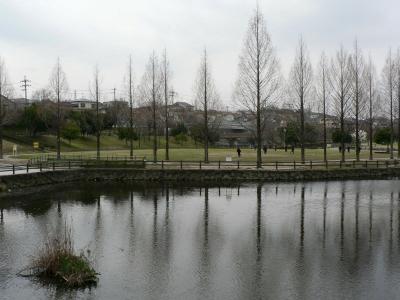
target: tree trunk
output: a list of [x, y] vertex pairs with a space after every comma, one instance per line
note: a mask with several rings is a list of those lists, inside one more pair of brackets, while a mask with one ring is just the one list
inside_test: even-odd
[[397, 91], [398, 109], [398, 133], [397, 140], [398, 144], [397, 151], [398, 149], [397, 157], [400, 158], [400, 66], [398, 66], [398, 74]]
[[[1, 85], [2, 83], [1, 81], [2, 79], [0, 75], [0, 159], [3, 159], [3, 106], [2, 89]], [[1, 73], [1, 69], [0, 71]]]
[[[61, 128], [60, 130], [61, 122], [60, 104], [60, 94], [58, 91], [57, 100], [57, 158], [58, 160], [61, 159], [61, 133], [60, 135]], [[71, 145], [71, 142], [70, 143]]]
[[370, 116], [369, 127], [369, 160], [373, 160], [373, 122], [371, 117]]
[[327, 160], [327, 136], [326, 119], [326, 102], [325, 97], [324, 95], [323, 114], [323, 140], [324, 146], [323, 144], [324, 158], [325, 163]]
[[[356, 161], [359, 161], [360, 159], [360, 146], [359, 129], [359, 116], [357, 111], [356, 116], [356, 147]], [[358, 110], [358, 109], [359, 108], [355, 109]]]
[[98, 76], [96, 72], [96, 128], [96, 144], [97, 156], [97, 160], [100, 160], [100, 127], [99, 110], [99, 93], [98, 80]]
[[373, 160], [373, 118], [372, 99], [372, 84], [370, 81], [369, 94], [369, 160]]
[[360, 159], [360, 146], [359, 127], [359, 104], [358, 87], [358, 83], [356, 83], [356, 105], [356, 112], [355, 116], [356, 128], [355, 127], [356, 135], [356, 144], [355, 142], [356, 148], [356, 161], [359, 161]]
[[341, 127], [341, 143], [340, 141], [341, 147], [341, 161], [344, 162], [345, 160], [345, 151], [344, 134], [344, 105], [343, 101], [345, 100], [342, 100], [341, 107], [341, 115], [340, 119]]
[[300, 100], [301, 103], [299, 104], [301, 105], [300, 110], [300, 123], [301, 121], [300, 128], [300, 134], [301, 152], [301, 161], [304, 165], [305, 161], [305, 154], [304, 135], [305, 126], [304, 121], [305, 123], [304, 116], [304, 97], [303, 93], [301, 93]]
[[166, 103], [166, 113], [165, 130], [165, 159], [168, 160], [169, 160], [169, 135], [168, 112], [168, 106]]
[[169, 126], [168, 121], [169, 123], [168, 117], [169, 119], [168, 112], [168, 77], [167, 71], [168, 73], [167, 62], [167, 57], [166, 52], [165, 50], [164, 65], [164, 90], [165, 110], [165, 159], [169, 161]]
[[390, 92], [390, 127], [391, 131], [390, 138], [390, 159], [393, 159], [394, 157], [394, 129], [393, 112], [393, 93], [392, 88], [394, 87], [391, 87]]
[[132, 82], [132, 60], [130, 56], [129, 63], [129, 93], [130, 109], [129, 124], [129, 128], [130, 152], [130, 159], [133, 159], [133, 101]]
[[207, 100], [208, 102], [207, 91], [208, 93], [207, 86], [208, 82], [207, 81], [208, 77], [207, 70], [207, 58], [205, 55], [204, 68], [204, 160], [207, 164], [209, 160], [208, 151], [209, 134], [208, 129], [208, 105]]
[[257, 102], [256, 116], [257, 128], [257, 168], [261, 168], [262, 166], [262, 158], [261, 149], [262, 145], [261, 118], [261, 92], [260, 71], [260, 50], [259, 29], [259, 23], [258, 14], [257, 17], [256, 39], [257, 61], [257, 78], [256, 82]]
[[152, 104], [153, 116], [153, 129], [153, 162], [156, 163], [157, 161], [157, 136], [156, 117], [156, 104], [155, 85], [155, 74], [156, 70], [155, 69], [155, 64], [154, 59], [153, 57], [152, 74], [152, 100], [153, 106]]
[[206, 101], [204, 107], [205, 107], [204, 118], [205, 128], [204, 145], [204, 160], [206, 163], [209, 161], [208, 150], [209, 146], [208, 135], [209, 137], [208, 128], [208, 117], [207, 106]]

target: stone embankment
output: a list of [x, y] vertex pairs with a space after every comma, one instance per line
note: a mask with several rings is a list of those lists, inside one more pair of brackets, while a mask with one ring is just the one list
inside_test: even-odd
[[67, 183], [78, 183], [107, 181], [112, 182], [132, 182], [139, 183], [154, 182], [189, 183], [220, 183], [267, 182], [274, 182], [281, 181], [285, 182], [296, 181], [340, 180], [365, 179], [374, 179], [372, 180], [400, 178], [400, 168], [370, 168], [366, 169], [358, 168], [354, 169], [318, 170], [281, 170], [277, 171], [269, 170], [166, 170], [161, 170], [106, 168], [91, 168], [89, 169], [61, 170], [38, 173], [23, 174], [6, 176], [0, 177], [0, 189], [3, 194], [8, 194], [16, 192], [22, 192], [28, 189]]

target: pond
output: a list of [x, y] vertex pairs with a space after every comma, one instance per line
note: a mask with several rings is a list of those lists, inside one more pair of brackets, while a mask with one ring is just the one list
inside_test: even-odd
[[[170, 186], [146, 186], [95, 184], [83, 186], [59, 186], [51, 190], [43, 190], [34, 195], [0, 200], [0, 299], [324, 299], [396, 299], [400, 293], [400, 180], [383, 180], [379, 181], [363, 181], [249, 184], [241, 186], [204, 186], [200, 187]], [[18, 271], [27, 265], [49, 235], [62, 233], [66, 222], [72, 225], [75, 247], [77, 251], [90, 249], [94, 267], [100, 273], [97, 287], [76, 290], [66, 289], [17, 276]]]

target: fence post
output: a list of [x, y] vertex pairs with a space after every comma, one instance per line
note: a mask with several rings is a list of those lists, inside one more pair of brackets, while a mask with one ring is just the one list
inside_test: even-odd
[[164, 169], [164, 160], [162, 160], [162, 164], [160, 165], [162, 165], [162, 169]]
[[276, 170], [278, 170], [278, 160], [277, 162], [276, 160], [275, 165]]
[[310, 169], [314, 168], [313, 167], [313, 164], [311, 159], [310, 161]]
[[221, 161], [219, 159], [218, 164], [218, 169], [220, 169], [221, 165]]
[[27, 163], [26, 170], [27, 168], [27, 173], [29, 173], [29, 163]]
[[13, 163], [12, 168], [13, 175], [15, 175], [15, 163], [14, 165]]
[[41, 173], [42, 171], [42, 163], [40, 161], [39, 165], [39, 169]]
[[182, 160], [180, 161], [180, 165], [181, 171], [183, 167]]
[[238, 159], [237, 163], [237, 167], [239, 170], [240, 166], [240, 161]]
[[199, 161], [199, 168], [201, 171], [202, 167], [202, 163], [203, 162]]
[[55, 171], [55, 162], [53, 162], [52, 165], [53, 171]]

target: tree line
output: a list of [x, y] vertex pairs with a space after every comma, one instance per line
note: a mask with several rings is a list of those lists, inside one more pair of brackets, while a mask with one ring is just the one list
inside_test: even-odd
[[[371, 57], [365, 59], [356, 39], [351, 52], [346, 51], [342, 45], [334, 56], [329, 58], [323, 52], [315, 72], [310, 59], [306, 43], [301, 36], [298, 44], [288, 80], [285, 82], [282, 77], [277, 57], [263, 15], [258, 7], [250, 21], [239, 64], [239, 77], [236, 84], [235, 97], [236, 103], [252, 114], [256, 124], [257, 148], [257, 164], [261, 167], [261, 149], [263, 142], [263, 131], [268, 115], [267, 108], [282, 100], [298, 111], [298, 119], [300, 124], [299, 141], [301, 149], [301, 161], [305, 162], [305, 107], [309, 105], [319, 109], [323, 116], [324, 139], [323, 137], [324, 160], [327, 161], [327, 117], [328, 113], [335, 116], [339, 122], [339, 131], [336, 136], [340, 145], [341, 159], [345, 161], [345, 145], [349, 130], [347, 124], [350, 119], [355, 126], [356, 161], [360, 159], [361, 144], [360, 137], [360, 120], [367, 120], [369, 124], [369, 158], [373, 160], [373, 150], [372, 146], [374, 123], [375, 117], [384, 116], [389, 118], [390, 124], [388, 130], [390, 134], [390, 158], [394, 159], [394, 140], [395, 134], [394, 119], [400, 120], [400, 49], [394, 59], [390, 49], [379, 81], [376, 73], [376, 69]], [[398, 139], [398, 157], [400, 157], [400, 139]]]
[[[360, 160], [361, 142], [361, 122], [368, 122], [369, 158], [373, 160], [373, 149], [374, 123], [378, 116], [388, 118], [389, 147], [390, 157], [394, 159], [395, 125], [396, 118], [399, 133], [400, 124], [400, 49], [395, 55], [389, 50], [381, 76], [377, 75], [376, 68], [371, 57], [366, 58], [356, 39], [350, 52], [341, 46], [331, 58], [322, 52], [317, 66], [312, 66], [307, 45], [304, 39], [300, 36], [289, 76], [285, 79], [282, 73], [276, 51], [263, 14], [257, 6], [249, 22], [238, 64], [238, 74], [233, 94], [234, 102], [246, 116], [246, 125], [254, 132], [258, 168], [262, 165], [262, 147], [266, 142], [269, 132], [269, 108], [277, 106], [288, 106], [294, 108], [298, 115], [298, 126], [296, 130], [301, 151], [301, 161], [305, 161], [309, 125], [306, 120], [306, 109], [310, 107], [322, 114], [324, 160], [328, 160], [327, 147], [328, 139], [327, 118], [334, 115], [338, 123], [335, 133], [335, 140], [340, 146], [342, 162], [346, 158], [345, 146], [348, 141], [350, 123], [354, 125], [356, 160]], [[149, 133], [152, 137], [153, 160], [157, 163], [157, 154], [158, 148], [157, 137], [161, 134], [165, 136], [165, 147], [166, 159], [169, 160], [169, 139], [171, 122], [169, 108], [175, 94], [171, 84], [172, 73], [166, 48], [160, 58], [154, 50], [149, 57], [145, 70], [139, 83], [135, 83], [132, 58], [128, 59], [125, 81], [128, 104], [124, 113], [128, 120], [119, 134], [129, 140], [130, 156], [133, 157], [133, 142], [137, 135], [135, 128], [138, 119], [143, 117], [134, 113], [134, 107], [148, 107], [147, 117]], [[99, 68], [95, 68], [90, 90], [96, 105], [94, 112], [83, 113], [79, 116], [70, 114], [67, 119], [63, 116], [62, 103], [66, 98], [68, 87], [66, 75], [62, 68], [60, 59], [58, 59], [51, 74], [48, 88], [41, 92], [56, 104], [56, 118], [53, 123], [57, 138], [56, 142], [57, 156], [61, 157], [61, 136], [73, 135], [78, 129], [73, 124], [83, 124], [85, 119], [88, 130], [84, 133], [96, 135], [97, 158], [101, 157], [101, 134], [106, 117], [101, 112], [101, 84]], [[204, 49], [194, 86], [193, 101], [197, 110], [202, 111], [202, 124], [200, 128], [204, 149], [204, 162], [209, 160], [208, 154], [209, 142], [213, 136], [212, 128], [216, 118], [210, 118], [210, 111], [221, 108], [222, 104], [212, 74], [212, 69], [208, 52]], [[8, 81], [4, 60], [0, 58], [0, 95], [8, 95], [12, 93], [12, 88]], [[0, 158], [3, 154], [2, 145], [5, 113], [3, 101], [0, 96]], [[28, 119], [34, 117], [35, 107], [26, 107], [24, 113]], [[398, 154], [400, 158], [400, 139], [398, 139]], [[78, 126], [82, 134], [82, 126]], [[288, 126], [285, 130], [292, 130]]]

